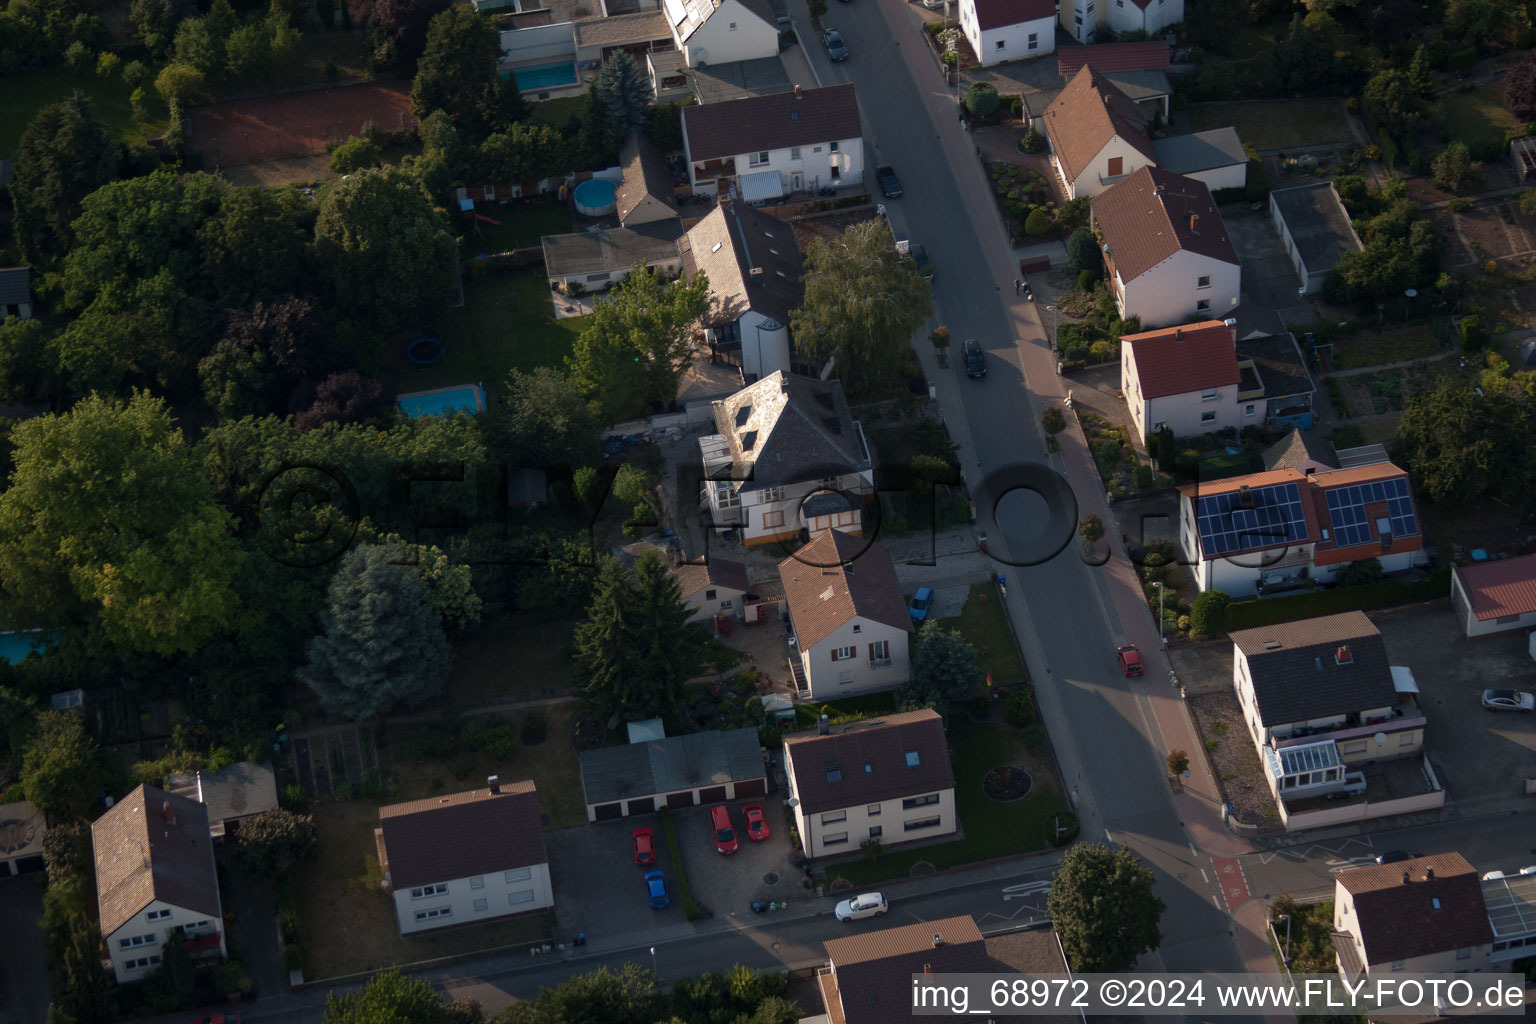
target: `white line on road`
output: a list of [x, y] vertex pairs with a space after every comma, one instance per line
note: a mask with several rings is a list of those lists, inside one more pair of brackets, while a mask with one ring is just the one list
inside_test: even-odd
[[1192, 842], [1188, 844], [1191, 851], [1192, 855], [1199, 857], [1200, 853]]
[[1205, 869], [1201, 868], [1202, 880], [1209, 885], [1210, 879]]
[[1213, 903], [1218, 911], [1222, 911], [1223, 909], [1219, 894], [1212, 894]]

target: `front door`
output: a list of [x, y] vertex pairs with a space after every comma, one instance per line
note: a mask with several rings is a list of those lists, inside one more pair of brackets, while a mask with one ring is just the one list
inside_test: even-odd
[[803, 175], [799, 173], [791, 173], [791, 191], [797, 193], [803, 191]]

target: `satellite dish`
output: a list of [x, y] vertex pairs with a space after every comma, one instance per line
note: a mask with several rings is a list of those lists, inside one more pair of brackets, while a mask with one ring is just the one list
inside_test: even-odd
[[1373, 738], [1375, 742], [1378, 746], [1384, 745], [1387, 741], [1387, 734], [1383, 732], [1377, 732]]
[[798, 799], [794, 797], [791, 797], [785, 800], [785, 805], [791, 808], [797, 807], [799, 803]]

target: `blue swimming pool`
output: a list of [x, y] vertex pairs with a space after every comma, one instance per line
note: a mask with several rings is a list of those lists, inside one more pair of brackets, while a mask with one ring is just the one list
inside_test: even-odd
[[481, 412], [486, 408], [483, 390], [479, 385], [466, 385], [458, 387], [437, 389], [432, 391], [404, 394], [397, 396], [397, 404], [411, 418], [435, 415], [446, 415], [458, 412], [474, 414]]
[[514, 77], [520, 92], [532, 92], [573, 85], [578, 81], [577, 72], [574, 64], [570, 59], [545, 64], [512, 69], [511, 73]]
[[15, 664], [21, 662], [32, 652], [44, 653], [56, 640], [63, 630], [46, 631], [42, 630], [29, 630], [18, 632], [0, 632], [0, 661]]

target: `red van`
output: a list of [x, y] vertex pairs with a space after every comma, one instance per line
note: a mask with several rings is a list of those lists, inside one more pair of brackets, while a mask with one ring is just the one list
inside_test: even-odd
[[713, 808], [710, 813], [715, 835], [716, 851], [722, 855], [730, 855], [736, 853], [738, 849], [738, 842], [727, 806], [721, 805]]

